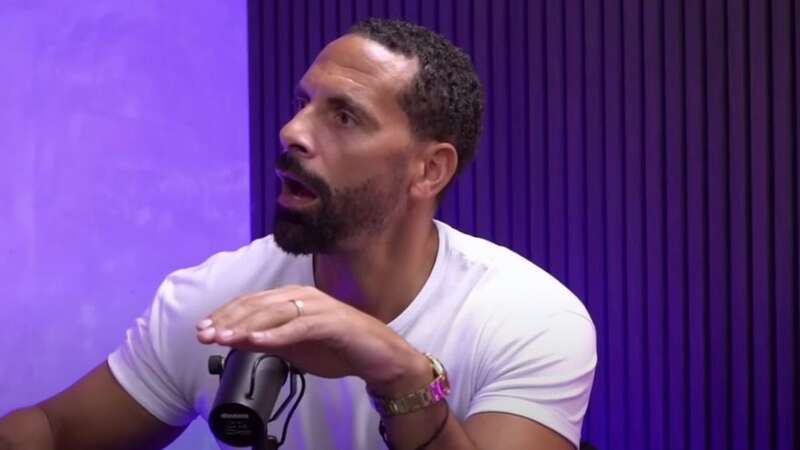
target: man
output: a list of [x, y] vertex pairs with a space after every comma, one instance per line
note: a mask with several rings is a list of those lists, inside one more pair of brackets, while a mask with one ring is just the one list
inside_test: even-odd
[[[207, 418], [220, 381], [206, 370], [207, 357], [231, 347], [278, 354], [307, 373], [308, 391], [291, 423], [284, 449], [374, 449], [389, 445], [398, 449], [567, 449], [577, 446], [591, 387], [596, 359], [593, 326], [582, 304], [556, 280], [510, 251], [432, 220], [439, 200], [455, 175], [472, 159], [479, 132], [482, 107], [480, 84], [467, 57], [445, 39], [421, 27], [397, 21], [368, 20], [324, 48], [298, 84], [296, 116], [280, 130], [283, 151], [277, 162], [282, 183], [272, 235], [231, 253], [219, 253], [200, 266], [172, 273], [161, 286], [151, 307], [128, 332], [126, 342], [102, 364], [65, 392], [36, 406], [13, 413], [0, 422], [0, 435], [9, 449], [163, 448], [199, 413]], [[444, 371], [448, 371], [451, 390], [447, 398]]]

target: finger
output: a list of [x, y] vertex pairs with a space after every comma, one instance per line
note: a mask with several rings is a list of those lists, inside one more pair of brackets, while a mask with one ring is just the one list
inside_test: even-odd
[[223, 305], [198, 322], [196, 324], [196, 329], [199, 331], [209, 328], [215, 325], [214, 318], [224, 317], [233, 308], [255, 297], [262, 295], [265, 291], [258, 291], [260, 292], [250, 293], [236, 297]]
[[249, 296], [246, 298], [242, 297], [238, 297], [227, 304], [223, 307], [213, 312], [203, 320], [197, 323], [196, 327], [198, 331], [213, 327], [218, 329], [235, 320], [240, 316], [248, 314], [253, 310], [259, 308], [258, 301], [261, 297], [255, 296]]
[[[232, 329], [238, 334], [247, 334], [259, 331], [266, 331], [280, 326], [292, 320], [298, 319], [301, 315], [297, 306], [291, 301], [286, 301], [272, 304], [253, 313], [230, 325], [230, 329]], [[303, 306], [303, 315], [308, 314], [305, 306]]]
[[231, 330], [226, 329], [224, 330], [217, 330], [214, 326], [198, 331], [196, 336], [199, 341], [204, 344], [211, 344], [215, 343], [229, 346], [234, 344], [241, 340], [243, 336], [238, 336]]
[[289, 285], [278, 288], [244, 294], [237, 297], [222, 306], [201, 320], [196, 325], [197, 329], [200, 330], [211, 327], [214, 323], [214, 318], [218, 319], [227, 316], [231, 310], [235, 309], [240, 304], [251, 302], [253, 299], [268, 296], [279, 295], [285, 292], [305, 288], [304, 286], [296, 285]]
[[[223, 308], [216, 311], [207, 318], [197, 324], [197, 339], [201, 342], [206, 344], [215, 343], [221, 343], [230, 344], [236, 341], [236, 331], [231, 329], [230, 324], [236, 321], [239, 316], [244, 316], [253, 312], [259, 308], [258, 302], [258, 297], [254, 295], [250, 295], [246, 297], [238, 297]], [[264, 306], [259, 307], [263, 310]]]
[[[292, 301], [303, 302], [302, 315], [313, 314], [315, 309], [306, 305], [320, 303], [298, 298], [301, 291], [296, 289], [290, 289], [279, 293], [273, 293], [268, 298], [263, 295], [259, 297], [252, 297], [235, 308], [230, 309], [221, 315], [212, 315], [213, 326], [198, 331], [198, 341], [205, 343], [218, 343], [224, 345], [233, 345], [241, 342], [247, 338], [249, 332], [263, 330], [279, 326], [299, 316], [301, 308]], [[306, 290], [302, 293], [307, 295], [310, 291]]]
[[249, 342], [255, 345], [266, 348], [280, 347], [284, 347], [304, 342], [320, 340], [324, 338], [322, 324], [323, 316], [317, 315], [315, 316], [303, 316], [285, 323], [275, 328], [268, 330], [251, 332], [249, 336]]
[[[198, 323], [198, 329], [208, 328], [212, 326], [218, 331], [230, 329], [232, 323], [236, 323], [244, 318], [252, 314], [257, 310], [267, 307], [272, 304], [286, 300], [293, 292], [297, 292], [297, 288], [284, 288], [272, 290], [264, 291], [239, 297], [225, 305], [221, 308], [209, 315], [207, 319]], [[204, 324], [204, 328], [199, 326]]]

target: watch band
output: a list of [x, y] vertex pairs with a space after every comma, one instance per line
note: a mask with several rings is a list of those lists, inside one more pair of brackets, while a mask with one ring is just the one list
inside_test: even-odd
[[450, 386], [446, 371], [441, 362], [429, 353], [424, 353], [431, 363], [434, 379], [430, 384], [416, 391], [402, 397], [393, 399], [375, 396], [370, 396], [373, 406], [382, 418], [390, 417], [409, 413], [420, 410], [444, 400], [450, 391]]

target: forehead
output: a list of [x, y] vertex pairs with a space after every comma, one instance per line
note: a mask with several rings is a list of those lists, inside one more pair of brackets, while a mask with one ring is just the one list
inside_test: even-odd
[[323, 49], [300, 81], [300, 87], [311, 95], [339, 93], [357, 96], [376, 104], [381, 104], [389, 100], [396, 103], [396, 96], [412, 79], [417, 69], [417, 60], [391, 51], [378, 43], [363, 37], [350, 34], [339, 38], [331, 42]]

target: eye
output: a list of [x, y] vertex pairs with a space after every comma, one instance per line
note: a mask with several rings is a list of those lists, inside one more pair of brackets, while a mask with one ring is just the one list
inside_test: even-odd
[[335, 119], [338, 125], [347, 127], [355, 125], [356, 123], [355, 117], [349, 112], [345, 110], [342, 109], [335, 111]]
[[303, 109], [308, 103], [308, 99], [304, 97], [295, 97], [292, 103], [293, 110], [295, 113]]

